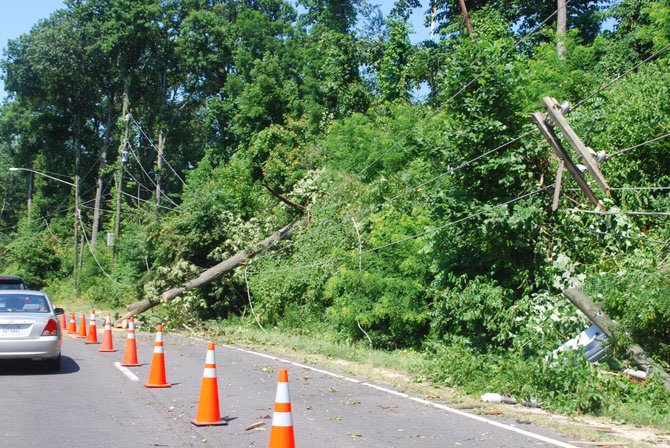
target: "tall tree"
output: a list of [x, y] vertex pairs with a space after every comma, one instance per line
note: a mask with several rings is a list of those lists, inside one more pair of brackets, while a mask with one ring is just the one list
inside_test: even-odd
[[355, 23], [358, 10], [362, 3], [362, 0], [298, 0], [298, 4], [308, 10], [303, 19], [303, 25], [320, 25], [337, 32], [343, 33], [347, 33]]

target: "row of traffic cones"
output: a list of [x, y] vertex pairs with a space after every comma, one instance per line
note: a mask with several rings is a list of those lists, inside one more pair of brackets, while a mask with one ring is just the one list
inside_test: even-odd
[[[61, 314], [59, 318], [60, 319], [61, 329], [69, 334], [77, 334], [76, 338], [86, 338], [86, 344], [99, 344], [97, 337], [97, 328], [95, 310], [92, 311], [89, 321], [89, 328], [87, 333], [86, 327], [85, 314], [82, 313], [78, 331], [75, 319], [75, 313], [71, 311], [70, 321], [67, 327], [65, 325], [65, 315]], [[115, 352], [111, 331], [111, 320], [110, 313], [108, 312], [105, 320], [102, 344], [99, 350], [101, 352]]]
[[[227, 425], [227, 421], [221, 417], [218, 390], [218, 383], [216, 367], [215, 346], [214, 342], [208, 342], [200, 394], [196, 416], [192, 423], [197, 426], [210, 426]], [[289, 390], [287, 369], [280, 369], [279, 374], [269, 448], [295, 448], [292, 414]], [[149, 378], [145, 386], [151, 388], [168, 388], [172, 385], [167, 382], [165, 372], [164, 343], [162, 329], [162, 325], [158, 325]], [[128, 341], [134, 341], [134, 327], [131, 319]]]
[[[206, 426], [227, 425], [227, 421], [221, 417], [218, 389], [218, 382], [216, 368], [215, 345], [212, 341], [208, 343], [200, 394], [196, 416], [192, 423], [197, 426]], [[279, 374], [270, 439], [269, 448], [295, 448], [295, 444], [287, 369], [280, 369]], [[157, 325], [156, 336], [149, 377], [144, 386], [148, 388], [168, 388], [172, 385], [167, 382], [165, 366], [163, 330], [162, 325]], [[95, 316], [95, 310], [91, 314], [88, 335], [86, 332], [85, 317], [83, 314], [79, 332], [77, 332], [74, 311], [71, 315], [67, 332], [81, 338], [87, 337], [86, 344], [97, 344], [97, 330]], [[138, 363], [134, 318], [130, 318], [128, 332], [122, 365], [126, 367], [142, 366]], [[111, 330], [111, 320], [108, 312], [105, 322], [102, 345], [99, 351], [104, 352], [114, 352]], [[61, 314], [61, 328], [66, 331], [65, 317]]]

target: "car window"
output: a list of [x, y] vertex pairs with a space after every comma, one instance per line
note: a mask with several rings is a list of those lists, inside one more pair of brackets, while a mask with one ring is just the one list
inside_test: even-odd
[[4, 282], [0, 282], [0, 290], [9, 290], [24, 289], [23, 284], [24, 283], [16, 282], [10, 282], [2, 281]]
[[0, 313], [49, 313], [50, 311], [49, 305], [45, 297], [40, 295], [4, 295], [0, 294]]

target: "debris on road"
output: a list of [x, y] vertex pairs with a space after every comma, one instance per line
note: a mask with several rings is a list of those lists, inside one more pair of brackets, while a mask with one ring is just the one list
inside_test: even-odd
[[261, 427], [265, 426], [265, 422], [261, 421], [260, 421], [250, 425], [245, 428], [245, 431], [249, 431], [255, 429], [261, 428]]
[[502, 395], [497, 393], [486, 393], [480, 396], [482, 401], [494, 403], [514, 404], [518, 403], [517, 402], [516, 398], [509, 396]]

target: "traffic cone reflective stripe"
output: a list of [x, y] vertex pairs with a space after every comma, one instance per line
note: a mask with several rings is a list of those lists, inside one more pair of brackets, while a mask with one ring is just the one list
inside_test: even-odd
[[111, 327], [111, 320], [110, 313], [108, 312], [105, 319], [104, 329], [101, 348], [98, 350], [101, 352], [116, 352], [113, 346], [113, 341]]
[[197, 426], [227, 425], [227, 421], [221, 419], [219, 406], [218, 383], [216, 369], [215, 350], [215, 346], [213, 342], [208, 342], [208, 348], [206, 356], [201, 389], [200, 396], [196, 418], [191, 422]]
[[138, 361], [137, 356], [136, 337], [135, 332], [134, 318], [132, 316], [130, 319], [127, 338], [124, 353], [124, 358], [121, 366], [129, 367], [132, 366], [142, 366]]
[[166, 382], [166, 376], [164, 358], [164, 351], [163, 340], [162, 325], [157, 326], [156, 340], [153, 353], [149, 379], [144, 385], [149, 388], [168, 388], [172, 385]]
[[288, 381], [288, 374], [286, 369], [279, 370], [279, 377], [276, 395], [269, 448], [295, 448], [295, 443]]
[[65, 313], [59, 315], [59, 321], [61, 328], [62, 332], [66, 332], [68, 328], [67, 325], [65, 314]]
[[85, 315], [86, 314], [82, 313], [81, 318], [79, 329], [78, 331], [77, 338], [86, 338], [87, 336], [86, 324]]
[[95, 310], [92, 310], [91, 317], [90, 316], [88, 335], [86, 342], [86, 344], [97, 344], [99, 343], [97, 337], [97, 325], [96, 321]]
[[71, 312], [71, 314], [68, 328], [67, 333], [70, 334], [76, 334], [77, 332], [76, 324], [75, 319], [75, 313], [73, 312]]

